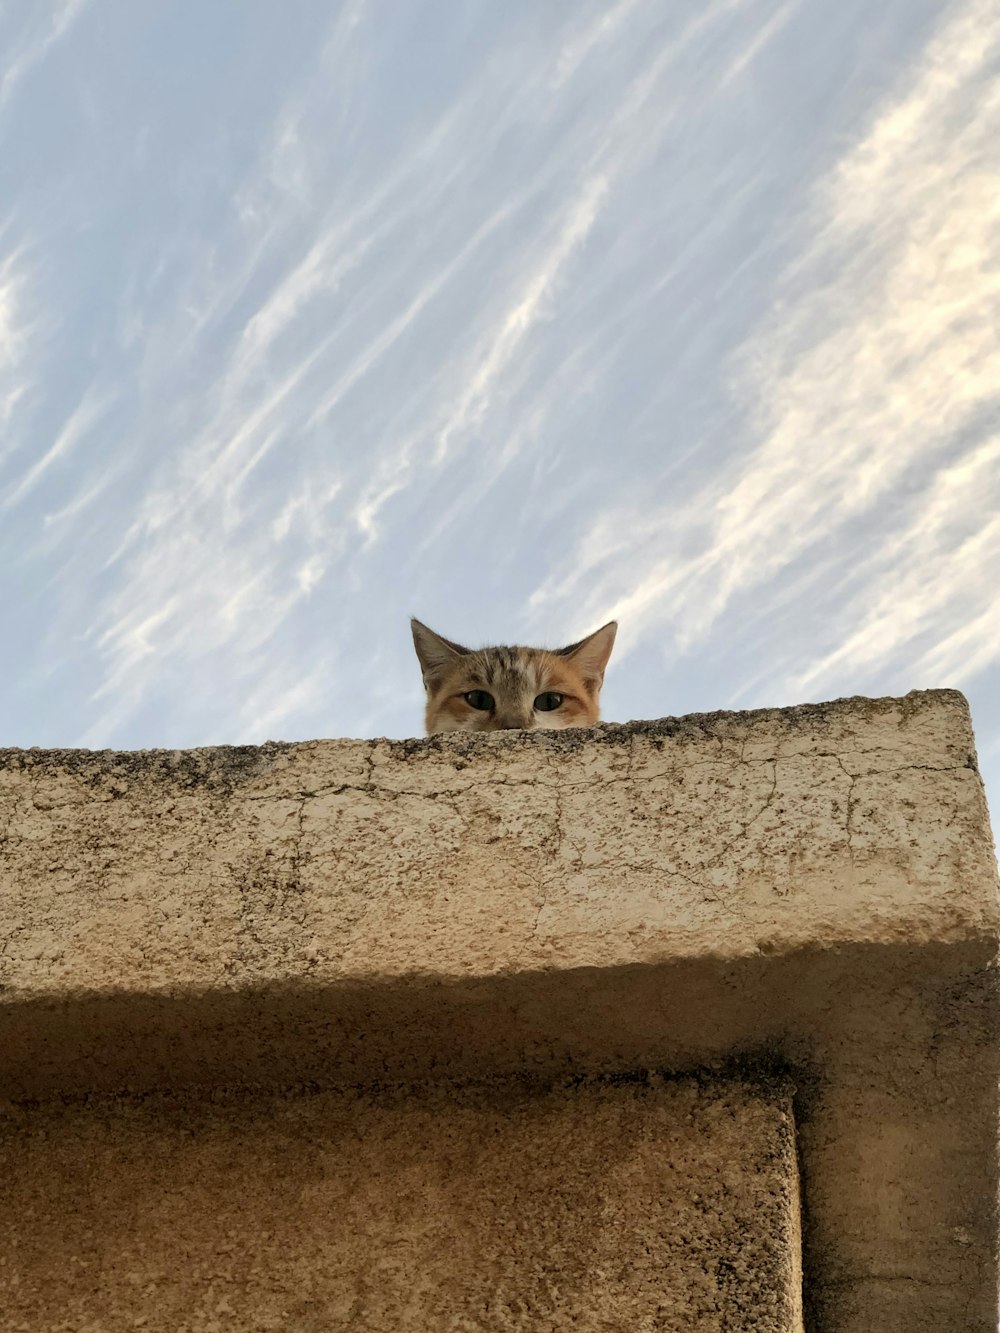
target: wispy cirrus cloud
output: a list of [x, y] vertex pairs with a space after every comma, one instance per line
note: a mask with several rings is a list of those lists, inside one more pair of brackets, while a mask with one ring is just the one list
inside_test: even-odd
[[813, 205], [794, 224], [798, 243], [778, 285], [778, 313], [763, 320], [734, 356], [733, 395], [749, 408], [750, 426], [717, 473], [672, 502], [652, 504], [640, 494], [592, 522], [563, 568], [539, 587], [532, 601], [538, 616], [557, 598], [583, 594], [587, 618], [620, 615], [625, 646], [666, 629], [677, 652], [702, 644], [738, 602], [742, 621], [754, 614], [746, 599], [760, 597], [761, 615], [767, 615], [769, 584], [792, 570], [804, 570], [813, 594], [824, 585], [853, 578], [856, 592], [830, 606], [825, 631], [837, 648], [813, 644], [814, 661], [785, 681], [793, 692], [835, 687], [846, 671], [873, 671], [904, 662], [913, 670], [913, 646], [921, 644], [916, 671], [962, 678], [996, 659], [995, 614], [995, 512], [1000, 492], [990, 433], [996, 427], [1000, 379], [1000, 178], [994, 146], [1000, 139], [1000, 90], [991, 72], [1000, 48], [1000, 20], [989, 5], [973, 2], [943, 24], [917, 69], [886, 100], [864, 138], [816, 188]]
[[[192, 660], [238, 640], [242, 651], [272, 640], [339, 557], [347, 514], [364, 546], [372, 541], [377, 513], [423, 463], [441, 468], [455, 449], [470, 447], [505, 377], [526, 353], [526, 339], [545, 319], [548, 304], [598, 217], [611, 170], [636, 162], [627, 142], [639, 133], [628, 112], [655, 92], [647, 76], [609, 118], [599, 115], [573, 126], [512, 189], [497, 181], [464, 219], [447, 209], [461, 198], [463, 171], [512, 131], [521, 113], [509, 97], [510, 67], [498, 60], [493, 77], [472, 84], [409, 152], [367, 185], [345, 195], [339, 187], [313, 231], [300, 237], [273, 198], [278, 182], [294, 195], [302, 188], [300, 174], [281, 165], [285, 154], [299, 159], [309, 114], [301, 99], [278, 117], [282, 126], [263, 154], [260, 181], [239, 187], [240, 215], [251, 227], [245, 254], [233, 255], [231, 290], [223, 283], [191, 327], [190, 356], [209, 338], [218, 319], [241, 306], [247, 311], [191, 432], [145, 495], [113, 557], [117, 586], [104, 605], [96, 644], [108, 666], [96, 698], [140, 701], [163, 658]], [[366, 433], [386, 441], [345, 471], [329, 460], [322, 437], [342, 434], [377, 384], [439, 320], [436, 311], [491, 261], [500, 254], [503, 278], [476, 324], [474, 340], [459, 335], [433, 382], [403, 379], [397, 403], [381, 394]], [[265, 500], [256, 486], [276, 456], [308, 459], [310, 483], [293, 502], [290, 471]], [[569, 148], [577, 177], [568, 200], [543, 201], [553, 164]], [[371, 38], [354, 22], [328, 44], [326, 60], [357, 61], [355, 43]], [[550, 98], [550, 52], [522, 80], [526, 94]], [[274, 251], [282, 252], [282, 267], [257, 298], [253, 295]], [[415, 226], [423, 237], [419, 267], [405, 246]], [[523, 226], [532, 207], [537, 216], [515, 243], [514, 221]], [[156, 392], [155, 367], [147, 357], [144, 379]], [[294, 510], [293, 528], [281, 519]], [[255, 191], [269, 204], [254, 206]]]
[[12, 38], [6, 54], [4, 65], [0, 70], [0, 113], [23, 79], [42, 62], [52, 47], [64, 38], [87, 4], [89, 0], [61, 0], [63, 2], [36, 9], [31, 16], [32, 20], [30, 25]]
[[13, 415], [33, 383], [28, 354], [41, 332], [39, 318], [32, 312], [29, 294], [30, 270], [25, 246], [11, 245], [4, 254], [3, 249], [9, 227], [0, 227], [0, 429], [4, 430], [0, 442], [0, 462], [13, 446], [16, 438], [12, 425]]
[[19, 474], [15, 474], [8, 488], [0, 488], [0, 512], [11, 509], [23, 501], [51, 468], [69, 455], [92, 431], [104, 415], [113, 400], [113, 395], [90, 386], [40, 456]]
[[[0, 155], [0, 189], [12, 212], [0, 249], [0, 399], [12, 403], [0, 446], [1, 542], [20, 583], [5, 585], [18, 633], [20, 706], [6, 728], [34, 743], [204, 743], [284, 735], [410, 731], [419, 725], [419, 683], [405, 638], [410, 610], [460, 637], [573, 638], [617, 610], [624, 621], [608, 707], [662, 713], [686, 687], [693, 706], [817, 691], [994, 662], [987, 563], [994, 558], [992, 424], [996, 337], [994, 17], [980, 0], [888, 0], [875, 26], [861, 0], [743, 0], [686, 10], [647, 0], [473, 7], [463, 22], [418, 3], [386, 26], [376, 5], [243, 7], [226, 16], [152, 1], [145, 10], [112, 5], [99, 25], [73, 20], [10, 84], [4, 125], [39, 92], [46, 107], [28, 154]], [[52, 33], [40, 18], [20, 25], [7, 72]], [[77, 75], [55, 79], [67, 51]]]
[[905, 658], [905, 672], [960, 685], [1000, 658], [1000, 592], [996, 575], [1000, 562], [1000, 430], [977, 447], [935, 471], [901, 527], [885, 539], [862, 564], [863, 593], [855, 597], [844, 618], [854, 620], [855, 628], [830, 652], [813, 662], [791, 684], [796, 694], [825, 688], [846, 671], [863, 671]]

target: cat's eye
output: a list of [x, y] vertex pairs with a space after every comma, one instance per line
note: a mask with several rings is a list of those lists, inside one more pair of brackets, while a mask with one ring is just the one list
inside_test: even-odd
[[489, 693], [482, 690], [473, 690], [468, 692], [464, 693], [463, 697], [469, 705], [475, 709], [483, 711], [490, 711], [494, 706], [495, 701]]
[[534, 708], [539, 711], [552, 711], [558, 708], [562, 704], [564, 697], [562, 694], [555, 692], [544, 692], [535, 698], [534, 703]]

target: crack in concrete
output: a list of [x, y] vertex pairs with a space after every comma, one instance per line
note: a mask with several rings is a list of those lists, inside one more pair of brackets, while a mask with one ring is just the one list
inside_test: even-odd
[[852, 869], [856, 867], [855, 855], [853, 822], [855, 806], [855, 798], [854, 794], [859, 775], [851, 773], [840, 756], [835, 756], [840, 767], [849, 781], [849, 785], [846, 800], [845, 831], [848, 854]]
[[549, 781], [542, 774], [524, 779], [510, 779], [491, 774], [482, 782], [470, 781], [461, 787], [426, 790], [380, 786], [374, 777], [364, 782], [347, 782], [309, 790], [299, 790], [285, 794], [267, 793], [243, 796], [242, 803], [254, 804], [304, 798], [315, 799], [352, 792], [390, 800], [403, 796], [426, 800], [454, 799], [490, 786], [506, 788], [529, 787], [555, 791], [605, 789], [609, 786], [630, 783], [643, 786], [696, 768], [713, 767], [724, 773], [742, 767], [783, 764], [791, 760], [816, 757], [833, 758], [848, 777], [855, 780], [896, 775], [913, 771], [956, 773], [972, 771], [967, 763], [943, 766], [913, 764], [853, 773], [846, 766], [841, 756], [832, 752], [823, 752], [820, 756], [779, 755], [744, 760], [737, 757], [733, 765], [720, 765], [717, 760], [676, 766], [653, 773], [634, 774], [632, 762], [627, 772], [614, 778], [596, 777], [575, 782]]

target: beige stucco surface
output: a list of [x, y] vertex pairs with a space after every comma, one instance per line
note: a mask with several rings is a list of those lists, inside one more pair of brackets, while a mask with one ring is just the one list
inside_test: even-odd
[[331, 741], [241, 749], [132, 753], [0, 751], [0, 825], [5, 841], [3, 983], [20, 996], [127, 989], [184, 989], [307, 980], [314, 983], [501, 976], [526, 971], [741, 956], [865, 940], [943, 941], [994, 928], [995, 902], [982, 888], [990, 873], [981, 787], [969, 760], [973, 744], [962, 696], [938, 691], [895, 701], [856, 701], [810, 708], [708, 716], [594, 730], [387, 742]]
[[521, 733], [394, 742], [336, 741], [177, 753], [0, 752], [0, 1085], [8, 1099], [238, 1083], [363, 1086], [375, 1080], [460, 1079], [744, 1067], [786, 1070], [795, 1083], [805, 1206], [806, 1297], [814, 1328], [842, 1333], [994, 1333], [996, 1317], [996, 867], [966, 705], [956, 692], [931, 691], [896, 700], [851, 700], [793, 709], [691, 717], [574, 733]]
[[687, 1333], [801, 1333], [795, 1150], [787, 1091], [730, 1083], [654, 1082], [536, 1088], [522, 1081], [464, 1090], [434, 1088], [397, 1095], [308, 1094], [200, 1099], [188, 1094], [45, 1108], [1, 1127], [0, 1298], [4, 1333], [245, 1330], [305, 1333], [588, 1330]]

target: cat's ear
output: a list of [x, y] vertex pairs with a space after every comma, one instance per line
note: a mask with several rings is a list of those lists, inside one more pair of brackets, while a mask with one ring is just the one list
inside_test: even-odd
[[604, 674], [614, 643], [618, 624], [613, 620], [582, 640], [559, 650], [558, 654], [570, 660], [586, 680], [600, 687], [603, 681]]
[[468, 654], [470, 650], [440, 636], [416, 619], [411, 617], [411, 627], [415, 649], [421, 668], [425, 684], [432, 684], [442, 676], [454, 663], [457, 657]]

